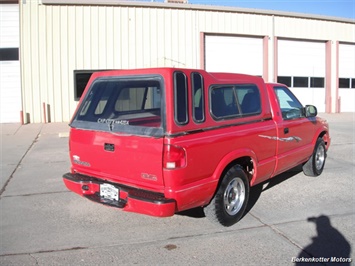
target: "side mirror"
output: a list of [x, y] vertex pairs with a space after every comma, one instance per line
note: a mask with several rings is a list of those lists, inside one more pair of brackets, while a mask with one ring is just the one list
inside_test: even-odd
[[311, 105], [306, 105], [304, 108], [304, 116], [307, 117], [313, 117], [317, 116], [317, 108], [315, 106]]

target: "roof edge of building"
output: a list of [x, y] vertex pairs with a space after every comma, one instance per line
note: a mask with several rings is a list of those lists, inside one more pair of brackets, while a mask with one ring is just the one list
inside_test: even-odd
[[310, 14], [291, 12], [271, 10], [266, 10], [247, 8], [220, 6], [207, 5], [193, 4], [169, 3], [153, 2], [131, 1], [109, 0], [104, 0], [100, 1], [96, 0], [41, 0], [40, 2], [45, 5], [75, 5], [116, 6], [140, 7], [163, 8], [171, 8], [180, 9], [197, 10], [214, 11], [221, 12], [242, 13], [273, 16], [274, 15], [279, 16], [301, 18], [309, 19], [341, 22], [355, 24], [355, 19], [328, 16], [322, 15]]

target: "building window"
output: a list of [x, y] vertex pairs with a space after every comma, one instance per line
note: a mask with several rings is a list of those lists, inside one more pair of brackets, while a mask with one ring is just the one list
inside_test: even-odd
[[18, 61], [19, 59], [19, 48], [0, 48], [0, 61]]
[[324, 78], [318, 77], [311, 77], [310, 80], [310, 87], [313, 88], [324, 88]]
[[104, 71], [108, 71], [111, 69], [97, 69], [95, 70], [74, 70], [74, 99], [75, 101], [79, 101], [84, 91], [87, 84], [90, 79], [92, 74], [96, 72]]
[[292, 79], [291, 76], [278, 76], [277, 78], [277, 82], [285, 85], [289, 87], [293, 86], [292, 85], [291, 80]]
[[307, 88], [309, 87], [309, 83], [308, 82], [309, 78], [307, 77], [294, 77], [293, 80], [293, 87]]
[[347, 89], [351, 88], [354, 89], [355, 87], [355, 78], [339, 78], [339, 88], [343, 88]]
[[94, 70], [74, 70], [74, 99], [75, 101], [79, 101], [91, 76], [94, 72], [97, 72]]
[[181, 72], [175, 72], [174, 75], [174, 91], [175, 119], [176, 123], [181, 125], [189, 123], [188, 122], [188, 103], [187, 98], [188, 94], [187, 83], [187, 79], [185, 74]]
[[193, 118], [195, 122], [200, 123], [204, 121], [205, 120], [204, 105], [205, 107], [204, 100], [204, 89], [203, 78], [201, 74], [195, 72], [191, 74], [191, 78], [193, 97], [192, 95], [193, 103], [193, 109], [192, 107], [193, 113]]
[[350, 78], [339, 78], [339, 88], [350, 88]]
[[277, 81], [277, 82], [285, 85], [288, 87], [310, 88], [324, 88], [325, 80], [325, 78], [321, 77], [302, 77], [282, 76], [278, 76]]

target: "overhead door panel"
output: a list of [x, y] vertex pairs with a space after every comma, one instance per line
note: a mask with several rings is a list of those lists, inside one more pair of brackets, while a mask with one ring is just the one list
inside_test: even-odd
[[212, 36], [207, 35], [205, 39], [205, 67], [207, 71], [214, 72], [226, 72], [241, 73], [261, 76], [263, 72], [263, 39], [261, 38], [246, 37], [226, 36]]
[[325, 112], [325, 74], [326, 70], [325, 66], [326, 50], [325, 52], [326, 47], [324, 42], [301, 41], [291, 40], [278, 40], [278, 82], [284, 83], [289, 86], [298, 99], [304, 104], [312, 104], [316, 106], [319, 112]]
[[355, 95], [355, 44], [340, 44], [339, 47], [339, 87], [340, 109], [341, 112], [355, 112], [355, 107], [354, 103]]
[[284, 40], [278, 40], [278, 76], [306, 76], [321, 77], [325, 77], [325, 43], [321, 42], [296, 41]]
[[21, 98], [20, 65], [19, 56], [19, 8], [18, 4], [0, 4], [0, 97], [0, 123], [20, 122]]

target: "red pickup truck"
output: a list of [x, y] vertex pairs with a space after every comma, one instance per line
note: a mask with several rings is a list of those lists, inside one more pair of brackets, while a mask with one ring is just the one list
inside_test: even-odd
[[279, 84], [265, 84], [262, 78], [248, 75], [225, 73], [209, 73], [203, 70], [167, 68], [107, 71], [94, 73], [88, 83], [70, 124], [70, 147], [71, 171], [62, 177], [68, 189], [93, 201], [132, 212], [162, 217], [171, 216], [178, 212], [197, 207], [203, 207], [207, 218], [225, 226], [231, 226], [241, 218], [246, 208], [251, 187], [301, 164], [306, 175], [317, 176], [322, 173], [330, 140], [328, 123], [317, 117], [317, 108], [311, 105], [303, 106], [285, 85]]

